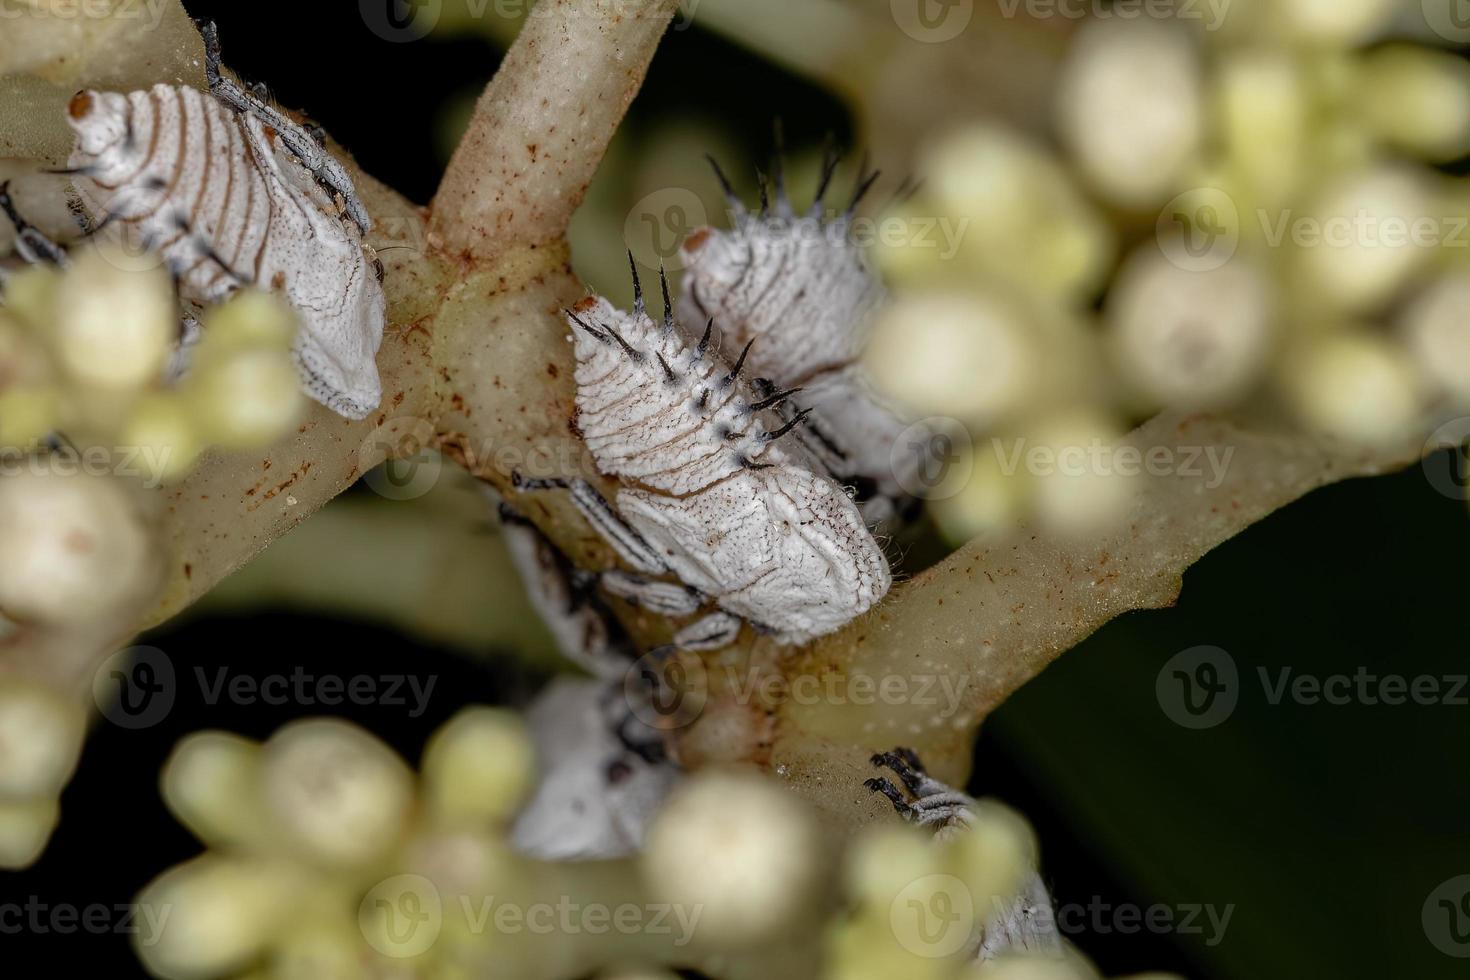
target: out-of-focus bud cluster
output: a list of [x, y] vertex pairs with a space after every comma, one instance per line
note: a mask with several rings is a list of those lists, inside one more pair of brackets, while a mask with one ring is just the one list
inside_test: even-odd
[[58, 797], [75, 768], [85, 731], [86, 715], [78, 701], [60, 696], [44, 683], [12, 677], [0, 684], [0, 868], [10, 869], [26, 867], [39, 856], [59, 818]]
[[[259, 977], [393, 978], [498, 976], [524, 979], [593, 974], [605, 980], [670, 980], [672, 966], [716, 969], [737, 959], [778, 949], [777, 975], [849, 980], [1097, 980], [1095, 969], [1055, 934], [1048, 900], [1038, 882], [1036, 841], [1024, 818], [992, 800], [974, 805], [968, 822], [935, 832], [886, 823], [848, 840], [824, 831], [817, 816], [798, 796], [750, 768], [712, 768], [690, 774], [656, 816], [643, 852], [630, 859], [544, 862], [518, 854], [508, 844], [509, 827], [537, 778], [530, 739], [514, 713], [471, 706], [430, 737], [418, 776], [391, 749], [358, 727], [328, 718], [288, 724], [263, 743], [220, 732], [200, 732], [179, 742], [162, 775], [162, 791], [169, 808], [209, 849], [160, 875], [142, 892], [136, 949], [151, 974], [165, 978]], [[982, 942], [996, 931], [1016, 930], [1021, 907], [1040, 922], [1031, 935], [1042, 955], [1024, 957]], [[65, 778], [59, 760], [27, 757], [24, 778], [51, 783]]]
[[64, 441], [66, 450], [95, 459], [100, 450], [115, 458], [113, 471], [154, 483], [176, 480], [189, 473], [207, 446], [246, 450], [270, 444], [291, 426], [304, 406], [290, 352], [296, 329], [294, 314], [281, 302], [265, 294], [246, 291], [206, 314], [201, 339], [188, 350], [189, 368], [177, 381], [171, 377], [181, 331], [179, 312], [166, 271], [156, 263], [140, 264], [103, 246], [80, 249], [68, 270], [38, 267], [16, 274], [6, 283], [0, 315], [0, 448], [10, 455], [48, 451], [47, 440]]
[[37, 266], [7, 277], [0, 298], [0, 535], [5, 542], [5, 560], [0, 565], [0, 630], [12, 636], [12, 648], [28, 652], [0, 680], [0, 867], [22, 867], [35, 860], [58, 819], [57, 798], [76, 761], [86, 714], [68, 680], [80, 651], [108, 646], [134, 626], [160, 584], [163, 559], [148, 488], [186, 475], [207, 446], [258, 447], [277, 439], [294, 420], [302, 404], [290, 351], [296, 327], [291, 311], [264, 294], [245, 293], [208, 314], [203, 337], [191, 350], [191, 368], [176, 382], [170, 377], [180, 332], [180, 316], [168, 274], [155, 262], [139, 264], [103, 246], [78, 248], [66, 270]]
[[1373, 445], [1403, 441], [1434, 415], [1470, 407], [1470, 186], [1435, 167], [1470, 153], [1470, 63], [1453, 53], [1394, 36], [1396, 26], [1424, 20], [1419, 0], [1239, 0], [1214, 20], [1192, 16], [1098, 18], [1075, 32], [1057, 84], [1049, 134], [1030, 135], [992, 124], [971, 124], [934, 141], [920, 156], [921, 192], [901, 206], [912, 227], [948, 222], [959, 246], [937, 250], [925, 235], [881, 239], [877, 257], [896, 295], [877, 327], [868, 360], [879, 383], [918, 413], [962, 420], [974, 438], [973, 475], [959, 492], [935, 503], [940, 519], [960, 537], [1029, 514], [1071, 525], [1113, 513], [1130, 495], [1102, 490], [1119, 476], [1029, 473], [1023, 453], [1007, 461], [1004, 448], [1048, 434], [1084, 446], [1160, 409], [1227, 410], [1244, 405], [1281, 416], [1306, 433]]
[[262, 743], [220, 732], [198, 733], [180, 742], [165, 768], [161, 787], [170, 810], [209, 848], [203, 855], [166, 871], [145, 888], [137, 902], [159, 925], [139, 933], [136, 950], [152, 974], [170, 979], [235, 976], [324, 977], [503, 976], [533, 978], [585, 973], [614, 961], [654, 972], [619, 976], [659, 978], [661, 964], [741, 952], [775, 942], [810, 945], [834, 906], [834, 848], [800, 799], [752, 770], [713, 770], [691, 776], [656, 818], [645, 853], [626, 861], [544, 863], [516, 854], [507, 843], [511, 822], [537, 778], [530, 739], [514, 713], [473, 706], [461, 711], [430, 738], [417, 777], [391, 749], [352, 724], [325, 718], [292, 723]]
[[951, 980], [965, 975], [965, 967], [977, 957], [987, 921], [1017, 899], [1026, 879], [1036, 869], [1036, 843], [1030, 830], [1019, 816], [995, 802], [981, 801], [976, 807], [974, 824], [966, 830], [937, 837], [913, 827], [886, 825], [869, 830], [856, 841], [845, 863], [845, 886], [852, 905], [851, 915], [831, 929], [830, 948], [833, 980], [874, 980], [900, 976], [921, 980]]
[[428, 743], [419, 777], [390, 748], [356, 726], [328, 718], [290, 723], [262, 744], [222, 732], [200, 732], [180, 742], [163, 771], [162, 790], [170, 810], [210, 848], [202, 855], [167, 871], [145, 887], [139, 907], [158, 911], [159, 928], [138, 937], [137, 951], [151, 972], [170, 979], [246, 975], [335, 978], [437, 974], [467, 952], [462, 909], [449, 896], [522, 893], [525, 863], [507, 850], [507, 824], [533, 784], [534, 768], [530, 740], [513, 714], [474, 706], [453, 717]]

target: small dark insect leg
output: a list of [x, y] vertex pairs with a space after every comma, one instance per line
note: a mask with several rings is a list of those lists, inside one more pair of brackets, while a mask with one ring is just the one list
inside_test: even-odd
[[600, 581], [604, 589], [610, 594], [623, 599], [633, 605], [647, 609], [659, 615], [670, 617], [688, 616], [698, 611], [704, 602], [704, 597], [696, 590], [681, 583], [668, 582], [614, 568], [601, 574]]
[[734, 642], [738, 635], [743, 622], [739, 617], [724, 611], [717, 611], [679, 630], [673, 637], [673, 644], [680, 649], [691, 651], [708, 651], [722, 649]]
[[264, 101], [252, 94], [224, 72], [218, 28], [212, 21], [196, 21], [205, 45], [206, 61], [206, 76], [211, 94], [223, 104], [235, 111], [256, 117], [275, 130], [286, 147], [330, 194], [340, 197], [347, 216], [356, 224], [364, 236], [371, 230], [372, 223], [346, 170], [330, 155], [310, 132]]
[[10, 192], [10, 182], [0, 183], [0, 206], [16, 229], [16, 251], [28, 264], [48, 264], [65, 266], [68, 261], [67, 253], [62, 247], [32, 225], [20, 214]]
[[896, 812], [906, 820], [912, 820], [914, 813], [913, 808], [907, 801], [897, 787], [888, 779], [884, 777], [874, 777], [867, 779], [864, 783], [865, 788], [871, 791], [879, 792], [889, 799]]
[[602, 713], [607, 717], [609, 726], [618, 742], [625, 750], [650, 764], [658, 764], [668, 760], [668, 752], [661, 734], [641, 720], [628, 702], [625, 686], [621, 684], [611, 684], [604, 689], [600, 697]]
[[571, 491], [573, 503], [588, 521], [625, 561], [637, 571], [650, 575], [667, 574], [667, 567], [659, 555], [636, 530], [626, 523], [611, 504], [594, 486], [582, 479], [535, 479], [521, 477], [519, 473], [512, 473], [512, 481], [514, 488], [521, 492], [551, 489], [563, 489]]
[[885, 793], [902, 817], [919, 825], [943, 828], [972, 823], [974, 799], [928, 775], [917, 755], [910, 749], [898, 747], [888, 751], [873, 755], [869, 761], [876, 767], [891, 769], [914, 800], [910, 804], [889, 779], [880, 777], [867, 780], [864, 785], [871, 790]]
[[870, 763], [877, 767], [886, 767], [896, 774], [910, 794], [919, 795], [925, 779], [922, 767], [908, 750], [900, 748], [886, 752], [874, 754], [870, 759]]

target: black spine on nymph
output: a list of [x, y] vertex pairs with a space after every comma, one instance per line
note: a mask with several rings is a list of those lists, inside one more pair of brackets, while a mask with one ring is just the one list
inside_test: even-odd
[[676, 380], [676, 375], [661, 354], [657, 353], [655, 355], [664, 373], [666, 380], [671, 383]]
[[736, 194], [730, 182], [717, 161], [712, 155], [706, 154], [705, 157], [713, 169], [727, 202], [738, 215], [744, 213], [743, 203]]
[[856, 187], [852, 198], [845, 211], [845, 216], [850, 217], [881, 174], [879, 170], [872, 171], [866, 177], [862, 176], [867, 169], [869, 160], [865, 154], [859, 170], [859, 181]]
[[665, 269], [661, 262], [659, 271], [662, 296], [664, 307], [663, 324], [666, 331], [672, 332], [675, 324], [673, 306], [670, 296], [668, 280]]
[[739, 375], [749, 352], [755, 341], [753, 337], [747, 344], [743, 350], [729, 374], [721, 381], [720, 387], [727, 387], [734, 382]]
[[841, 159], [841, 152], [837, 147], [833, 136], [829, 133], [825, 141], [821, 172], [813, 203], [812, 210], [814, 214], [821, 214], [824, 199]]
[[712, 334], [713, 317], [709, 317], [706, 327], [696, 349], [696, 358], [702, 360], [708, 349]]
[[812, 410], [808, 408], [800, 411], [790, 420], [778, 429], [770, 432], [762, 433], [761, 439], [766, 442], [772, 442], [782, 437], [806, 421]]
[[802, 390], [799, 386], [782, 391], [776, 392], [761, 400], [749, 405], [749, 411], [760, 411], [775, 407]]
[[765, 217], [769, 215], [770, 209], [770, 204], [767, 180], [764, 174], [758, 169], [756, 173], [760, 206], [759, 216]]
[[595, 329], [576, 315], [569, 308], [564, 312], [572, 321], [590, 335], [603, 344], [609, 344], [611, 341], [609, 337]]
[[644, 354], [630, 346], [627, 342], [610, 324], [604, 323], [598, 325], [618, 343], [631, 360], [638, 362], [642, 362]]
[[647, 314], [636, 262], [630, 249], [627, 253], [632, 277], [634, 296], [633, 312], [635, 316]]

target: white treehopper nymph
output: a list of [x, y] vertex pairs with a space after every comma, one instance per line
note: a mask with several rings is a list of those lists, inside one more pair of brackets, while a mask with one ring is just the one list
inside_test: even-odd
[[687, 649], [716, 649], [733, 641], [743, 620], [785, 644], [802, 642], [840, 628], [885, 595], [892, 579], [885, 557], [847, 493], [820, 470], [798, 444], [781, 439], [806, 420], [804, 413], [784, 420], [774, 411], [791, 392], [760, 395], [741, 373], [752, 351], [748, 346], [732, 367], [712, 346], [710, 325], [697, 343], [675, 322], [664, 282], [665, 316], [657, 323], [647, 313], [635, 273], [635, 305], [631, 314], [616, 310], [606, 299], [589, 297], [568, 313], [576, 355], [578, 425], [601, 472], [621, 480], [615, 508], [586, 480], [517, 480], [521, 489], [569, 488], [579, 509], [633, 570], [604, 573], [601, 584], [610, 592], [669, 616], [691, 616], [709, 602], [719, 609], [677, 632], [674, 643]]
[[68, 166], [94, 232], [104, 225], [119, 226], [131, 247], [157, 253], [170, 265], [183, 301], [198, 306], [219, 302], [246, 284], [283, 293], [298, 313], [302, 326], [294, 351], [306, 394], [340, 414], [357, 420], [375, 409], [382, 395], [375, 357], [384, 330], [385, 304], [376, 258], [361, 239], [370, 223], [346, 173], [311, 134], [219, 72], [217, 39], [211, 25], [203, 26], [212, 92], [167, 85], [125, 94], [84, 90], [71, 101], [67, 117], [78, 138]]
[[780, 166], [779, 149], [773, 169], [774, 201], [761, 181], [761, 210], [748, 212], [712, 159], [735, 222], [730, 230], [697, 228], [684, 243], [680, 256], [686, 267], [679, 309], [681, 318], [694, 323], [711, 318], [726, 343], [739, 349], [759, 337], [751, 353], [750, 372], [783, 388], [801, 388], [801, 394], [790, 402], [790, 411], [810, 409], [810, 419], [799, 438], [836, 480], [855, 487], [869, 521], [884, 521], [904, 505], [916, 471], [923, 464], [925, 445], [895, 446], [908, 426], [870, 387], [859, 364], [874, 313], [886, 301], [886, 292], [850, 232], [856, 206], [878, 175], [861, 176], [850, 203], [836, 218], [824, 215], [824, 198], [838, 163], [837, 154], [828, 152], [814, 203], [805, 213], [797, 213], [787, 194]]

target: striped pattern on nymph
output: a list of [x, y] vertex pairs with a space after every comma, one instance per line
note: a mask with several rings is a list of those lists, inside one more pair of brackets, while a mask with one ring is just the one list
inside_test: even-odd
[[564, 481], [583, 513], [640, 575], [675, 575], [685, 590], [619, 572], [603, 573], [603, 585], [618, 595], [669, 615], [691, 615], [706, 597], [723, 611], [677, 632], [673, 642], [691, 649], [716, 648], [733, 640], [738, 619], [754, 624], [783, 644], [803, 642], [841, 627], [886, 594], [892, 579], [885, 557], [850, 497], [792, 440], [778, 441], [804, 423], [804, 412], [783, 421], [775, 411], [791, 391], [760, 395], [741, 375], [750, 347], [731, 366], [713, 346], [710, 323], [696, 344], [674, 319], [664, 281], [665, 314], [660, 324], [647, 315], [635, 274], [635, 304], [631, 313], [620, 312], [604, 299], [592, 296], [567, 313], [576, 355], [578, 426], [601, 471], [620, 480], [615, 511], [584, 481]]
[[740, 472], [780, 464], [813, 465], [797, 445], [779, 445], [777, 440], [803, 422], [801, 414], [784, 421], [772, 411], [790, 392], [758, 397], [741, 374], [751, 352], [748, 346], [732, 367], [712, 345], [712, 327], [707, 326], [700, 342], [694, 343], [668, 311], [662, 323], [656, 323], [639, 302], [630, 315], [616, 310], [606, 299], [589, 297], [567, 315], [576, 327], [578, 425], [589, 448], [604, 473], [669, 494], [686, 496]]
[[713, 166], [730, 208], [734, 226], [728, 231], [699, 227], [682, 245], [681, 258], [686, 266], [679, 312], [685, 318], [712, 319], [727, 344], [742, 345], [755, 341], [750, 362], [751, 373], [786, 388], [802, 388], [802, 395], [788, 402], [784, 411], [810, 410], [811, 417], [799, 435], [804, 446], [834, 478], [855, 488], [869, 521], [881, 522], [909, 509], [908, 495], [925, 460], [927, 439], [917, 438], [898, 410], [870, 387], [860, 361], [875, 313], [887, 300], [886, 291], [850, 232], [856, 207], [878, 175], [861, 175], [848, 205], [833, 217], [826, 216], [824, 199], [838, 164], [838, 155], [828, 152], [812, 207], [799, 214], [788, 197], [778, 157], [772, 165], [774, 196], [761, 182], [761, 208], [748, 212], [717, 165]]
[[160, 254], [178, 280], [181, 299], [197, 306], [218, 302], [246, 284], [283, 293], [300, 315], [302, 328], [294, 349], [306, 393], [346, 417], [364, 418], [381, 400], [375, 355], [382, 338], [385, 300], [357, 225], [342, 218], [342, 209], [282, 143], [276, 130], [255, 116], [234, 111], [209, 94], [187, 87], [159, 85], [129, 94], [83, 91], [72, 100], [67, 115], [78, 140], [69, 161], [77, 193], [94, 227], [119, 224], [130, 246]]

